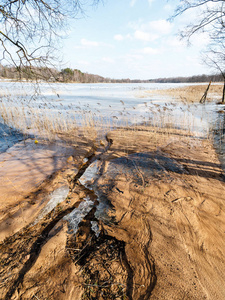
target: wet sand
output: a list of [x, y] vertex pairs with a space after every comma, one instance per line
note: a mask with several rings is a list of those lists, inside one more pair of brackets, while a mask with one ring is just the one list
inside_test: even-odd
[[16, 144], [4, 153], [0, 154], [0, 192], [1, 196], [0, 209], [1, 214], [0, 215], [0, 240], [2, 241], [5, 237], [14, 233], [26, 225], [30, 223], [33, 218], [38, 214], [43, 205], [43, 199], [36, 205], [29, 200], [29, 196], [32, 192], [36, 193], [37, 189], [45, 183], [47, 179], [65, 166], [68, 158], [74, 153], [74, 148], [63, 143], [58, 142], [54, 144], [49, 143], [45, 141], [40, 141], [37, 145], [32, 138]]
[[[14, 185], [1, 185], [1, 192], [5, 200], [1, 204], [1, 232], [5, 238], [0, 245], [1, 258], [0, 263], [0, 299], [159, 299], [225, 299], [225, 288], [223, 280], [225, 272], [225, 242], [224, 237], [225, 227], [224, 208], [225, 182], [220, 163], [210, 141], [193, 137], [185, 131], [169, 129], [165, 132], [155, 132], [152, 127], [140, 127], [122, 129], [109, 132], [105, 141], [94, 144], [89, 140], [81, 136], [76, 138], [76, 145], [37, 145], [28, 141], [25, 148], [18, 144], [2, 155], [4, 173], [20, 187], [20, 195], [16, 195]], [[39, 218], [40, 214], [59, 191], [67, 191], [56, 207]], [[75, 227], [76, 219], [65, 218], [70, 212], [76, 218], [84, 205], [90, 203], [90, 208], [83, 209], [84, 217]], [[17, 159], [18, 163], [14, 165], [14, 157], [32, 157], [33, 166]]]
[[18, 131], [4, 124], [0, 123], [0, 153], [2, 153], [6, 151], [15, 144], [27, 138], [28, 137], [26, 137]]

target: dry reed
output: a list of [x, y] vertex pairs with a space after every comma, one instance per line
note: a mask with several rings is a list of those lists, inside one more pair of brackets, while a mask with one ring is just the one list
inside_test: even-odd
[[[180, 107], [179, 115], [173, 115], [174, 103], [168, 103], [161, 106], [157, 104], [144, 102], [141, 107], [142, 113], [136, 113], [138, 107], [129, 107], [122, 101], [121, 109], [115, 110], [109, 109], [109, 113], [107, 117], [102, 114], [100, 110], [95, 109], [91, 110], [88, 105], [82, 109], [81, 106], [69, 107], [64, 107], [62, 103], [58, 103], [59, 107], [46, 103], [32, 105], [25, 99], [22, 101], [15, 103], [9, 98], [2, 98], [0, 102], [0, 111], [1, 121], [7, 125], [15, 128], [19, 130], [25, 135], [31, 133], [37, 136], [41, 136], [51, 141], [56, 140], [64, 134], [71, 134], [79, 136], [79, 132], [95, 141], [100, 141], [105, 134], [112, 129], [116, 128], [121, 129], [129, 128], [134, 131], [140, 130], [140, 127], [155, 133], [156, 137], [159, 132], [162, 138], [174, 135], [178, 130], [181, 137], [185, 137], [194, 136], [198, 137], [203, 135], [195, 132], [196, 125], [195, 118], [189, 113], [189, 105], [185, 109]], [[206, 135], [209, 136], [208, 130]]]

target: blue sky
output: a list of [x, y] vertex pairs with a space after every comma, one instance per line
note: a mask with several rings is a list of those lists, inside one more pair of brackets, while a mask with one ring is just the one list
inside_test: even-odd
[[207, 43], [207, 35], [200, 34], [192, 39], [192, 45], [188, 47], [184, 41], [180, 41], [178, 34], [179, 29], [182, 29], [185, 24], [195, 18], [195, 14], [191, 11], [171, 22], [168, 21], [179, 1], [175, 0], [105, 0], [96, 7], [85, 5], [85, 15], [75, 20], [71, 21], [68, 36], [63, 42], [63, 46], [64, 66], [80, 69], [81, 71], [100, 75], [106, 77], [117, 78], [146, 79], [162, 77], [183, 76], [188, 76], [206, 73], [211, 73], [201, 62], [200, 53]]

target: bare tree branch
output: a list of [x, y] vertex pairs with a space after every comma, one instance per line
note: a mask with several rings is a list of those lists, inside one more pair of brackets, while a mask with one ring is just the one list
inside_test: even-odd
[[16, 0], [0, 0], [0, 22], [1, 26], [0, 35], [0, 48], [2, 55], [0, 58], [1, 63], [7, 62], [14, 65], [19, 69], [26, 67], [32, 67], [51, 66], [56, 56], [59, 40], [63, 33], [67, 27], [69, 19], [77, 17], [79, 13], [84, 13], [84, 5], [90, 4], [95, 5], [101, 0]]
[[222, 99], [223, 104], [225, 100], [225, 0], [181, 0], [179, 5], [176, 10], [172, 18], [174, 18], [184, 13], [189, 10], [194, 10], [199, 9], [200, 13], [194, 24], [190, 24], [184, 28], [184, 29], [181, 33], [181, 37], [189, 41], [192, 36], [199, 32], [203, 32], [207, 34], [209, 39], [208, 45], [204, 52], [203, 57], [204, 62], [209, 68], [214, 70], [217, 72], [219, 71], [223, 77], [224, 81], [224, 87]]
[[192, 35], [198, 32], [207, 32], [211, 39], [215, 37], [215, 30], [217, 36], [224, 35], [225, 19], [224, 0], [180, 0], [181, 4], [177, 8], [174, 14], [171, 19], [173, 19], [189, 10], [195, 10], [199, 9], [199, 15], [194, 24], [190, 24], [181, 32], [181, 36], [189, 41]]

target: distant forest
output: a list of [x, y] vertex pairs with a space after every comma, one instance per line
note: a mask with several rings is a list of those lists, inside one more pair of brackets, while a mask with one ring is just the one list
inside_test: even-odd
[[53, 82], [58, 82], [91, 83], [150, 83], [183, 83], [206, 82], [212, 81], [215, 82], [219, 82], [223, 81], [223, 76], [218, 74], [214, 75], [200, 75], [188, 77], [181, 77], [163, 78], [144, 80], [136, 79], [132, 80], [128, 78], [124, 79], [116, 79], [108, 78], [93, 74], [85, 73], [77, 69], [66, 68], [59, 71], [55, 69], [47, 68], [32, 68], [28, 67], [20, 68], [0, 65], [0, 79], [8, 79], [17, 81], [24, 80], [41, 80]]
[[206, 75], [202, 74], [204, 75], [199, 75], [188, 77], [176, 77], [166, 78], [150, 79], [149, 82], [160, 83], [187, 83], [204, 82], [211, 82], [209, 81], [216, 82], [223, 82], [224, 80], [223, 76], [219, 74], [211, 75]]
[[53, 82], [60, 82], [83, 83], [140, 83], [145, 82], [146, 84], [150, 80], [130, 80], [129, 78], [125, 79], [118, 79], [106, 78], [98, 75], [86, 73], [81, 71], [77, 69], [66, 68], [59, 71], [55, 69], [45, 68], [31, 68], [29, 67], [19, 68], [0, 65], [0, 79], [8, 79], [17, 81], [24, 80], [41, 80]]

